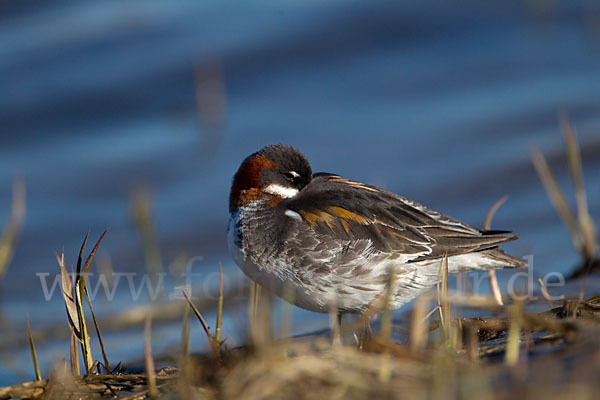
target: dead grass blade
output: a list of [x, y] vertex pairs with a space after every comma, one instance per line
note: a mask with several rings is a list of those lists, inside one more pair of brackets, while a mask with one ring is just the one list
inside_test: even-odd
[[103, 358], [105, 364], [104, 365], [107, 373], [111, 373], [111, 368], [106, 354], [99, 326], [97, 322], [90, 298], [88, 293], [86, 289], [85, 293], [87, 300], [92, 316], [99, 343], [101, 350]]
[[223, 301], [224, 297], [223, 288], [223, 274], [222, 265], [220, 261], [219, 263], [219, 295], [217, 311], [217, 315], [215, 335], [215, 340], [220, 346], [221, 340], [222, 317], [223, 307]]
[[90, 232], [88, 231], [84, 239], [79, 252], [77, 263], [77, 277], [79, 277], [81, 273], [81, 269], [83, 258], [83, 256], [89, 235]]
[[492, 229], [491, 228], [491, 223], [495, 214], [500, 207], [508, 200], [508, 196], [503, 196], [493, 204], [487, 214], [484, 222], [483, 229], [488, 230]]
[[[392, 266], [389, 271], [387, 286], [384, 294], [383, 311], [381, 319], [381, 329], [379, 334], [379, 338], [382, 343], [391, 343], [393, 308], [391, 305], [395, 290], [396, 273]], [[391, 375], [390, 350], [390, 346], [384, 346], [381, 357], [380, 367], [378, 371], [378, 377], [380, 382], [389, 382]], [[368, 319], [364, 322], [368, 325]], [[359, 345], [363, 341], [359, 340]]]
[[440, 319], [440, 323], [443, 324], [444, 323], [444, 319], [443, 314], [444, 311], [441, 306], [442, 301], [441, 298], [441, 287], [442, 281], [443, 261], [443, 257], [440, 261], [440, 265], [439, 265], [437, 281], [436, 287], [437, 301], [437, 308], [439, 312]]
[[463, 321], [462, 325], [463, 327], [463, 339], [468, 359], [472, 362], [476, 362], [479, 358], [478, 349], [479, 342], [478, 337], [478, 332], [479, 330], [476, 324]]
[[451, 330], [451, 315], [449, 297], [449, 272], [448, 257], [446, 253], [443, 258], [443, 262], [442, 291], [442, 295], [441, 297], [442, 301], [440, 304], [440, 310], [444, 309], [442, 314], [444, 319], [443, 328], [443, 332], [446, 343], [449, 343], [450, 336]]
[[[62, 282], [62, 291], [69, 323], [74, 333], [79, 340], [81, 340], [80, 323], [74, 296], [73, 282], [66, 269], [64, 254], [64, 247], [61, 251], [61, 255], [59, 258], [58, 254], [55, 254], [60, 270]], [[76, 278], [74, 275], [73, 278], [76, 282]]]
[[141, 239], [146, 263], [146, 269], [152, 280], [159, 275], [163, 270], [162, 259], [157, 236], [154, 229], [151, 197], [147, 191], [143, 189], [139, 189], [132, 197], [131, 201], [130, 212], [131, 218]]
[[152, 357], [150, 336], [151, 334], [151, 316], [147, 316], [145, 323], [144, 346], [144, 351], [145, 367], [147, 376], [148, 392], [151, 398], [155, 399], [158, 398], [158, 392], [156, 382], [156, 376], [153, 357]]
[[595, 227], [592, 219], [589, 214], [588, 206], [579, 147], [575, 130], [569, 121], [565, 113], [560, 113], [559, 118], [562, 130], [565, 138], [567, 158], [568, 159], [569, 169], [573, 182], [576, 200], [578, 220], [582, 239], [582, 252], [586, 261], [595, 260], [598, 248], [596, 238]]
[[581, 266], [572, 274], [571, 278], [583, 275], [579, 296], [583, 300], [588, 275], [593, 265], [597, 263], [597, 257], [598, 245], [595, 225], [589, 213], [584, 181], [581, 158], [575, 130], [569, 121], [565, 113], [559, 113], [559, 119], [564, 137], [569, 170], [574, 187], [576, 202], [577, 220], [572, 214], [556, 181], [552, 175], [546, 161], [539, 151], [535, 150], [532, 154], [533, 163], [557, 212], [563, 221], [568, 230], [575, 248], [581, 254], [583, 261]]
[[555, 179], [545, 158], [538, 149], [534, 149], [532, 153], [532, 160], [535, 168], [542, 182], [551, 201], [560, 217], [567, 228], [574, 246], [580, 252], [582, 248], [582, 239], [577, 222], [570, 210], [563, 194]]
[[185, 302], [183, 313], [183, 317], [181, 334], [180, 353], [178, 361], [178, 364], [180, 372], [177, 387], [180, 398], [192, 398], [191, 390], [192, 384], [192, 363], [189, 356], [190, 338], [189, 318], [190, 306], [188, 302]]
[[71, 374], [74, 376], [79, 376], [80, 374], [79, 356], [78, 351], [78, 339], [73, 326], [70, 327], [71, 334], [70, 337], [70, 358]]
[[30, 321], [28, 316], [26, 313], [26, 318], [27, 332], [30, 349], [34, 368], [36, 378], [37, 382], [42, 380], [38, 361], [37, 355], [33, 338], [30, 327]]
[[182, 358], [186, 358], [189, 353], [190, 337], [189, 320], [189, 316], [190, 306], [188, 301], [185, 304], [183, 315], [181, 337], [181, 341], [180, 352]]
[[510, 366], [516, 365], [519, 359], [519, 351], [521, 332], [523, 325], [523, 305], [521, 301], [515, 300], [513, 304], [510, 306], [509, 317], [510, 315], [509, 322], [508, 335], [505, 353], [505, 363]]
[[254, 317], [256, 318], [258, 315], [260, 311], [260, 306], [262, 295], [262, 286], [256, 282], [255, 287], [254, 295], [252, 300], [254, 303]]
[[[504, 305], [495, 270], [493, 269], [489, 269], [488, 272], [492, 293], [497, 304], [501, 306]], [[483, 229], [487, 230], [491, 230], [491, 223], [494, 216], [497, 211], [501, 205], [505, 203], [509, 196], [503, 196], [497, 201], [493, 205], [488, 212], [485, 219]]]
[[430, 300], [429, 296], [423, 295], [417, 298], [411, 314], [410, 327], [408, 338], [409, 345], [412, 352], [416, 354], [424, 348], [427, 342], [428, 333], [425, 325], [426, 320], [431, 314], [437, 310], [437, 306], [425, 317], [425, 311]]
[[74, 289], [74, 299], [77, 312], [77, 318], [79, 323], [78, 330], [80, 334], [80, 340], [86, 373], [90, 375], [93, 362], [93, 357], [91, 353], [91, 349], [83, 307], [83, 293], [85, 289], [85, 278], [82, 286], [81, 273], [83, 255], [89, 235], [89, 230], [84, 239], [78, 256], [77, 265], [77, 275], [75, 276]]
[[255, 303], [254, 298], [256, 294], [257, 286], [257, 285], [254, 281], [250, 281], [249, 287], [248, 302], [248, 319], [250, 327], [251, 328], [256, 315], [255, 308]]
[[490, 281], [490, 285], [494, 299], [499, 306], [503, 306], [504, 304], [498, 282], [496, 272], [494, 269], [490, 269], [489, 271], [488, 269], [488, 276]]
[[22, 227], [25, 215], [26, 208], [25, 204], [26, 200], [26, 191], [24, 182], [19, 179], [15, 179], [13, 183], [13, 196], [10, 217], [0, 237], [0, 279], [2, 279], [8, 268], [13, 256], [16, 243]]
[[84, 313], [82, 301], [82, 292], [80, 288], [80, 285], [76, 285], [75, 292], [76, 303], [79, 321], [80, 323], [79, 328], [81, 335], [81, 341], [82, 353], [84, 360], [84, 365], [86, 369], [86, 374], [90, 374], [93, 361], [90, 342], [86, 323]]
[[200, 322], [211, 344], [214, 340], [210, 332], [209, 328], [200, 312], [196, 307], [188, 296], [188, 295], [185, 290], [181, 290], [186, 300], [194, 313]]
[[85, 248], [89, 235], [89, 230], [82, 244], [78, 258], [77, 265], [77, 289], [79, 289], [79, 293], [76, 299], [76, 305], [78, 301], [81, 306], [81, 311], [83, 311], [83, 296], [87, 291], [86, 286], [87, 278], [92, 262], [100, 244], [106, 233], [106, 231], [101, 235], [97, 242], [92, 251], [87, 258], [82, 269], [82, 263], [83, 255]]
[[448, 338], [450, 315], [449, 317], [448, 273], [448, 262], [447, 255], [446, 253], [440, 262], [440, 267], [438, 272], [437, 295], [437, 302], [442, 332], [442, 336], [445, 342]]
[[439, 305], [437, 305], [427, 313], [423, 318], [422, 322], [425, 323], [427, 319], [437, 311], [438, 311], [439, 307]]
[[391, 268], [388, 279], [383, 306], [383, 312], [381, 318], [381, 328], [379, 336], [381, 340], [389, 340], [392, 330], [392, 318], [393, 310], [391, 306], [392, 299], [395, 289], [395, 285], [396, 275], [393, 268]]
[[[107, 232], [105, 230], [99, 238], [91, 252], [88, 256], [85, 262], [83, 269], [80, 274], [79, 268], [78, 264], [78, 272], [80, 285], [85, 286], [88, 274], [91, 267], [92, 262], [103, 239]], [[82, 252], [85, 245], [85, 241], [82, 247]], [[78, 260], [79, 265], [80, 260]], [[87, 241], [87, 235], [86, 238]], [[80, 256], [81, 258], [81, 253]]]
[[540, 285], [542, 293], [544, 297], [547, 301], [550, 308], [551, 309], [555, 308], [554, 307], [550, 296], [541, 278], [538, 278], [538, 281]]

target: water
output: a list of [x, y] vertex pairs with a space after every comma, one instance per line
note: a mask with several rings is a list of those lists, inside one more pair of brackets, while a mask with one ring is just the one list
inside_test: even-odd
[[[27, 186], [27, 217], [13, 262], [1, 284], [4, 338], [23, 337], [24, 314], [29, 313], [34, 330], [64, 323], [64, 310], [59, 290], [46, 302], [38, 274], [58, 272], [53, 253], [64, 245], [68, 263], [73, 264], [83, 236], [90, 229], [94, 241], [105, 228], [109, 231], [101, 250], [111, 256], [116, 273], [144, 273], [143, 249], [129, 216], [130, 198], [137, 188], [147, 188], [154, 203], [154, 222], [165, 266], [178, 257], [188, 260], [199, 255], [197, 286], [223, 262], [228, 278], [239, 283], [239, 273], [226, 251], [227, 199], [231, 177], [244, 157], [268, 143], [294, 144], [306, 154], [316, 171], [334, 172], [384, 187], [475, 225], [481, 225], [489, 207], [504, 194], [510, 197], [494, 218], [493, 227], [513, 230], [522, 239], [505, 247], [516, 255], [533, 254], [536, 277], [552, 272], [569, 273], [579, 258], [547, 198], [530, 162], [530, 149], [538, 146], [548, 157], [562, 187], [570, 189], [557, 113], [564, 109], [579, 132], [591, 215], [600, 216], [600, 9], [594, 1], [558, 2], [551, 8], [536, 8], [536, 2], [386, 2], [375, 5], [349, 1], [234, 4], [230, 2], [126, 3], [111, 1], [102, 3], [6, 5], [0, 24], [0, 224], [9, 218], [12, 179], [22, 177]], [[27, 347], [3, 348], [0, 363], [0, 385], [32, 378]], [[109, 355], [118, 360], [138, 359], [142, 351], [139, 333], [108, 334]], [[120, 287], [114, 301], [98, 301], [96, 312], [103, 317], [149, 300], [146, 295], [133, 302], [126, 286]], [[45, 372], [53, 359], [68, 355], [65, 339], [45, 342], [38, 348]], [[297, 334], [328, 325], [326, 316], [294, 310]], [[157, 327], [157, 352], [177, 345], [179, 338], [178, 324]], [[196, 89], [201, 100], [211, 93], [224, 96], [224, 109], [216, 99], [216, 112], [197, 112]], [[225, 331], [233, 332], [243, 321], [244, 310], [235, 310], [226, 322]], [[194, 327], [194, 350], [202, 350], [201, 331]], [[501, 273], [501, 284], [511, 276]]]

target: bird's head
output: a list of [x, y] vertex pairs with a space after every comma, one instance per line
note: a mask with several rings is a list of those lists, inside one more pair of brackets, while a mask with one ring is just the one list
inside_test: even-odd
[[312, 180], [312, 172], [310, 164], [303, 154], [293, 147], [287, 145], [279, 144], [267, 146], [247, 157], [243, 162], [234, 176], [230, 194], [229, 211], [234, 212], [239, 207], [261, 199], [270, 199], [269, 205], [275, 206], [282, 200], [293, 197]]

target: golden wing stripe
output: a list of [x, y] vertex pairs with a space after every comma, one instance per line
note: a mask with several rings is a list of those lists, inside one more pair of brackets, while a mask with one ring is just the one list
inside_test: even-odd
[[373, 187], [368, 186], [360, 182], [349, 180], [338, 176], [334, 176], [330, 178], [328, 178], [332, 181], [347, 184], [353, 187], [370, 191], [375, 192], [380, 191]]

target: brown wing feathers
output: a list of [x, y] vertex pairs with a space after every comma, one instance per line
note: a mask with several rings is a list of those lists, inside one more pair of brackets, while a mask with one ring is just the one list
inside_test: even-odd
[[516, 236], [482, 231], [435, 212], [427, 213], [428, 209], [415, 203], [409, 202], [394, 194], [357, 182], [347, 180], [335, 175], [318, 174], [295, 198], [285, 201], [282, 205], [299, 213], [310, 226], [318, 233], [341, 240], [370, 239], [375, 247], [383, 251], [423, 254], [413, 261], [442, 258], [444, 254], [455, 255], [492, 248], [502, 243], [516, 239]]

